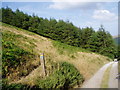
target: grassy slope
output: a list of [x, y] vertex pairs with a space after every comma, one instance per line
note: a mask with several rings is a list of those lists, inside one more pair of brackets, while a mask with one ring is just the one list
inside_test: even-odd
[[[30, 58], [27, 62], [27, 63], [26, 67], [32, 65], [38, 67], [36, 68], [32, 68], [31, 71], [33, 71], [28, 73], [30, 73], [28, 76], [24, 77], [16, 76], [16, 74], [13, 70], [13, 73], [7, 77], [12, 82], [13, 79], [17, 81], [14, 82], [26, 83], [30, 84], [34, 84], [36, 79], [39, 78], [41, 78], [41, 69], [39, 65], [39, 55], [40, 53], [44, 53], [46, 62], [45, 60], [46, 65], [47, 73], [51, 73], [54, 68], [50, 68], [55, 64], [53, 63], [64, 61], [71, 63], [76, 67], [85, 78], [86, 80], [90, 78], [99, 68], [110, 60], [110, 59], [104, 56], [90, 52], [80, 48], [75, 47], [60, 43], [61, 42], [54, 41], [43, 37], [38, 35], [21, 29], [11, 26], [4, 24], [2, 26], [2, 33], [5, 33], [17, 35], [18, 37], [14, 38], [17, 39], [11, 42], [13, 42], [19, 47], [30, 52], [36, 56], [30, 60]], [[14, 76], [19, 77], [16, 79], [14, 79]], [[17, 79], [19, 78], [20, 80]], [[7, 38], [6, 40], [8, 40]]]

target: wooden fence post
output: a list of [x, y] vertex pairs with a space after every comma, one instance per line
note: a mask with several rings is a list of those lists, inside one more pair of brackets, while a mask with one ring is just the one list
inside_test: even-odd
[[44, 76], [46, 76], [45, 63], [44, 53], [41, 53], [40, 55], [40, 59], [42, 67], [42, 72]]

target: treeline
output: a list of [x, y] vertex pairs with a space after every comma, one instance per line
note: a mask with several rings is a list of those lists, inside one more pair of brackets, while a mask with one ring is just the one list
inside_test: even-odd
[[18, 9], [15, 11], [11, 11], [13, 10], [8, 7], [4, 8], [1, 8], [2, 12], [2, 22], [27, 30], [38, 34], [52, 39], [55, 40], [57, 40], [63, 43], [67, 43], [66, 44], [78, 47], [81, 47], [87, 49], [91, 51], [96, 52], [109, 57], [112, 58], [114, 58], [117, 51], [112, 37], [108, 31], [107, 33], [103, 27], [102, 25], [97, 32], [91, 27], [81, 28], [79, 28], [73, 25], [71, 22], [67, 21], [60, 20], [58, 21], [52, 18], [49, 19], [45, 18], [46, 19], [37, 16], [33, 14], [34, 15], [29, 15], [25, 13], [24, 13]]

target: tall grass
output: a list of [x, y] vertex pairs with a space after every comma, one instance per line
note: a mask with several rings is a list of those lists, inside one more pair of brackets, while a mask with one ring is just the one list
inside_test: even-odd
[[[8, 78], [10, 75], [10, 79], [12, 80], [16, 78], [20, 78], [19, 77], [28, 75], [36, 66], [37, 68], [37, 65], [33, 65], [33, 64], [30, 65], [31, 62], [36, 59], [36, 54], [34, 54], [33, 50], [35, 46], [32, 40], [29, 40], [29, 38], [23, 36], [18, 34], [18, 35], [8, 31], [4, 30], [2, 32], [2, 50], [3, 48], [2, 55], [2, 77], [4, 78]], [[14, 72], [17, 72], [17, 74], [14, 74]], [[29, 63], [29, 65], [26, 64]]]
[[58, 41], [52, 41], [55, 48], [57, 48], [58, 52], [61, 54], [66, 54], [64, 53], [71, 54], [78, 52], [91, 52], [87, 50], [80, 47], [71, 46], [64, 43], [62, 43]]
[[58, 68], [56, 68], [56, 70], [48, 77], [45, 78], [47, 79], [39, 80], [38, 79], [37, 85], [41, 88], [47, 88], [52, 89], [53, 88], [66, 89], [71, 88], [75, 85], [78, 84], [76, 85], [81, 85], [83, 83], [84, 79], [84, 78], [80, 73], [73, 65], [66, 62], [60, 62]]
[[[104, 57], [100, 55], [92, 53], [87, 50], [83, 49], [79, 47], [76, 47], [72, 46], [56, 41], [51, 40], [43, 37], [36, 34], [35, 35], [31, 35], [24, 30], [17, 28], [15, 29], [14, 27], [8, 25], [4, 26], [3, 27], [4, 31], [3, 31], [6, 36], [5, 36], [6, 38], [4, 42], [7, 41], [13, 42], [17, 47], [18, 48], [20, 48], [28, 52], [34, 54], [32, 55], [37, 55], [41, 52], [44, 52], [45, 56], [46, 64], [46, 69], [49, 74], [48, 77], [51, 73], [52, 75], [50, 79], [52, 78], [56, 78], [54, 76], [53, 71], [58, 67], [52, 68], [52, 66], [54, 66], [54, 62], [57, 63], [61, 61], [66, 62], [68, 62], [75, 66], [77, 69], [79, 73], [80, 71], [86, 80], [87, 77], [87, 79], [97, 70], [104, 64], [108, 61], [107, 58]], [[39, 63], [39, 57], [37, 56], [38, 57], [37, 62], [36, 62], [35, 57], [26, 60], [27, 64], [27, 67], [25, 65], [24, 70], [20, 68], [20, 74], [26, 74], [27, 76], [21, 80], [21, 76], [20, 79], [18, 82], [20, 81], [22, 83], [30, 83], [30, 85], [33, 85], [36, 79], [34, 79], [40, 77], [41, 71], [39, 68], [36, 68], [36, 71], [32, 69], [35, 69], [34, 65], [29, 62], [33, 62]], [[26, 72], [27, 69], [31, 69], [29, 70], [33, 72], [31, 73], [28, 76]], [[47, 83], [49, 82], [47, 78]], [[38, 80], [42, 80], [41, 78]], [[17, 74], [14, 72], [13, 72], [13, 73]], [[65, 76], [60, 76], [63, 77]], [[55, 80], [57, 79], [53, 79]], [[63, 78], [62, 80], [64, 80]], [[35, 40], [32, 40], [33, 39]], [[27, 57], [27, 54], [26, 55]], [[37, 71], [39, 72], [36, 72]], [[44, 80], [43, 81], [44, 83]]]

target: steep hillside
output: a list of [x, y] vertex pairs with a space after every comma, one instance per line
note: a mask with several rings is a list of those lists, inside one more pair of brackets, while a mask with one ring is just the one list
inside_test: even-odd
[[4, 8], [1, 8], [0, 10], [2, 10], [2, 19], [1, 21], [10, 25], [27, 30], [28, 31], [33, 32], [37, 34], [51, 39], [54, 40], [60, 41], [61, 43], [65, 43], [69, 45], [83, 48], [91, 51], [92, 52], [98, 53], [102, 55], [107, 56], [113, 59], [115, 58], [116, 54], [116, 49], [117, 49], [115, 45], [114, 41], [111, 35], [108, 31], [105, 30], [103, 25], [101, 25], [97, 31], [95, 30], [91, 27], [87, 27], [83, 28], [77, 27], [71, 22], [62, 20], [57, 20], [53, 18], [47, 19], [48, 18], [39, 17], [33, 14], [34, 15], [29, 15], [23, 12], [18, 9], [15, 11], [8, 7]]
[[[3, 63], [3, 78], [5, 78], [7, 79], [9, 83], [20, 83], [24, 84], [35, 85], [36, 81], [39, 79], [43, 79], [43, 77], [41, 73], [41, 68], [40, 59], [39, 57], [40, 53], [44, 53], [45, 57], [45, 61], [47, 74], [48, 77], [59, 65], [58, 62], [67, 62], [75, 66], [80, 73], [82, 74], [85, 79], [86, 80], [90, 78], [100, 67], [111, 60], [107, 57], [97, 54], [87, 51], [84, 49], [72, 46], [67, 45], [41, 36], [25, 30], [21, 29], [5, 24], [2, 23], [2, 37], [3, 51], [3, 55], [2, 59]], [[16, 59], [19, 61], [14, 61]]]

